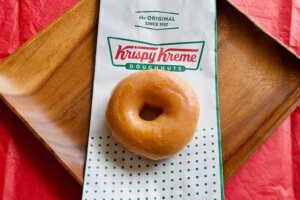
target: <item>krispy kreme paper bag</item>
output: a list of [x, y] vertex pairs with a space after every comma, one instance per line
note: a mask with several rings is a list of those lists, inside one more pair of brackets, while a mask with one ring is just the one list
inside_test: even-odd
[[[223, 199], [223, 188], [221, 150], [218, 103], [218, 87], [216, 53], [216, 1], [178, 0], [102, 0], [100, 11], [92, 107], [83, 193], [83, 199], [91, 200], [98, 199], [159, 199], [216, 200]], [[170, 71], [186, 80], [192, 85], [198, 96], [200, 104], [200, 117], [195, 135], [187, 147], [173, 157], [160, 161], [154, 161], [140, 157], [130, 152], [115, 140], [108, 129], [105, 120], [105, 110], [112, 91], [118, 82], [130, 74], [140, 70], [150, 70], [159, 69]]]

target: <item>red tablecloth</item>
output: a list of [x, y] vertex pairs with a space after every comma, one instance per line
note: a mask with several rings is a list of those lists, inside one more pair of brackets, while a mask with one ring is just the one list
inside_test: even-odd
[[[81, 188], [42, 145], [38, 141], [8, 108], [0, 100], [0, 199], [16, 200], [23, 199], [39, 200], [80, 199]], [[262, 199], [266, 200], [270, 199], [291, 200], [300, 199], [300, 108], [298, 108], [265, 143], [233, 178], [225, 186], [226, 199], [235, 200]], [[61, 14], [78, 0], [72, 0], [0, 0], [0, 60], [11, 54], [22, 44]], [[237, 5], [254, 20], [263, 27], [284, 27], [283, 31], [289, 31], [281, 34], [282, 29], [274, 35], [272, 29], [264, 28], [272, 35], [285, 43], [287, 36], [291, 38], [287, 44], [295, 52], [299, 46], [297, 38], [293, 33], [300, 33], [299, 26], [291, 31], [285, 23], [293, 24], [300, 25], [295, 14], [300, 16], [299, 9], [295, 5], [299, 5], [299, 0], [264, 1], [236, 0]], [[274, 12], [259, 12], [271, 6], [275, 7]], [[287, 10], [294, 11], [289, 13], [292, 17], [286, 17]], [[271, 15], [267, 21], [263, 14]], [[280, 15], [285, 15], [284, 19], [279, 20]], [[291, 5], [294, 9], [285, 9]], [[262, 13], [258, 18], [256, 13]], [[256, 10], [250, 13], [249, 10]]]

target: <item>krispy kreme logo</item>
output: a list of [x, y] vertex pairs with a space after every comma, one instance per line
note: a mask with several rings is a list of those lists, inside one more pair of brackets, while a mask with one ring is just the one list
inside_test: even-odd
[[204, 41], [190, 42], [170, 43], [158, 44], [154, 44], [145, 42], [113, 37], [107, 37], [108, 42], [111, 60], [113, 66], [118, 67], [124, 67], [129, 70], [137, 70], [158, 69], [181, 72], [187, 70], [196, 70], [200, 68], [200, 65], [202, 54], [204, 47]]

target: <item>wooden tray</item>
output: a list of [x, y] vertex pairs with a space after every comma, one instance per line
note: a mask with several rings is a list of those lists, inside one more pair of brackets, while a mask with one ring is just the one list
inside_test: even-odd
[[[0, 64], [0, 92], [4, 100], [11, 108], [75, 178], [81, 184], [83, 180], [83, 176], [89, 120], [91, 90], [97, 28], [98, 0], [83, 0], [61, 17], [20, 48], [12, 55]], [[300, 61], [267, 36], [242, 15], [226, 2], [220, 1], [218, 13], [218, 48], [220, 105], [223, 151], [224, 173], [225, 181], [229, 179], [280, 123], [284, 118], [290, 114], [299, 102], [300, 98]]]

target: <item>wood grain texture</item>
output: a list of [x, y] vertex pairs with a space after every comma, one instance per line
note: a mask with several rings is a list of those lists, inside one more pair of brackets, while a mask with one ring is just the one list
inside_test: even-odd
[[[78, 182], [82, 184], [89, 121], [90, 103], [97, 28], [98, 0], [83, 0], [63, 16], [24, 45], [12, 55], [0, 64], [0, 91], [4, 100], [74, 177]], [[228, 180], [290, 112], [299, 104], [300, 96], [300, 62], [292, 55], [267, 36], [227, 3], [219, 0], [218, 19], [218, 41], [219, 83], [221, 121], [224, 168], [224, 179]]]
[[225, 180], [228, 180], [273, 131], [287, 115], [291, 113], [300, 102], [300, 61], [297, 59], [251, 23], [237, 11], [227, 3], [222, 3], [219, 8], [218, 25], [219, 29], [218, 50], [219, 77], [220, 110], [221, 118], [222, 140], [224, 171]]
[[96, 28], [98, 13], [98, 1], [94, 0], [82, 1], [31, 40], [25, 44], [15, 53], [0, 64], [0, 91], [4, 99], [7, 103], [28, 126], [32, 131], [71, 173], [78, 182], [82, 182], [85, 155], [89, 121], [91, 86], [93, 70], [96, 39]]

